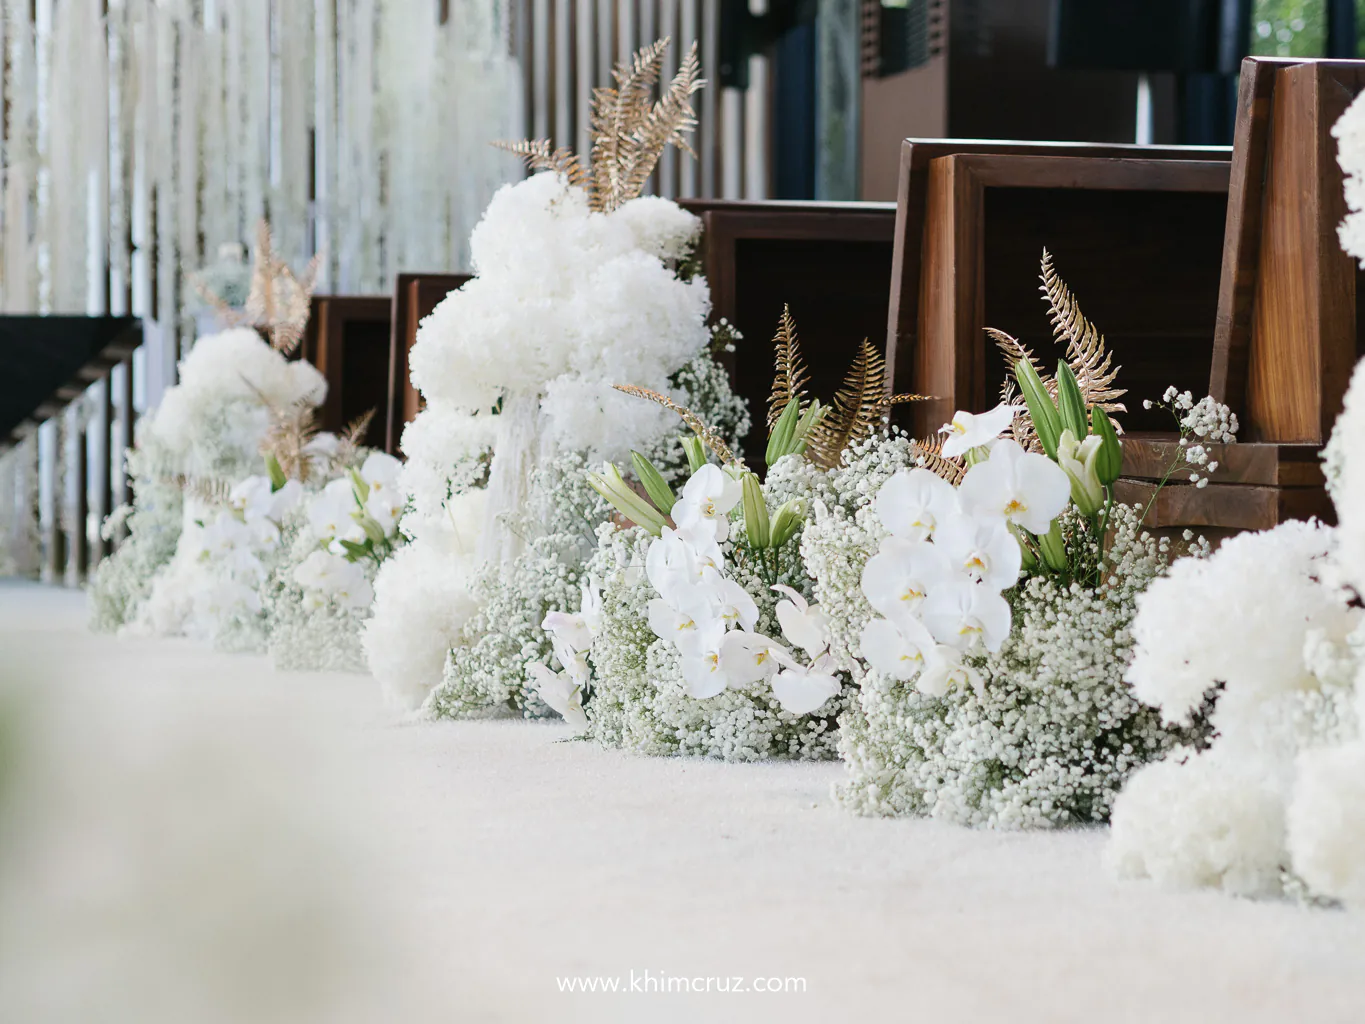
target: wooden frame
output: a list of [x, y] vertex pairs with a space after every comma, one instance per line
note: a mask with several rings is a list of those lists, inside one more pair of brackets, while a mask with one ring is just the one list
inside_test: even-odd
[[[997, 357], [983, 330], [992, 326], [1018, 334], [1015, 323], [1000, 323], [987, 311], [987, 211], [989, 190], [1046, 190], [1053, 196], [1068, 193], [1126, 193], [1130, 196], [1173, 195], [1223, 197], [1228, 188], [1229, 164], [1221, 160], [1204, 161], [992, 153], [946, 155], [929, 160], [926, 177], [926, 206], [934, 212], [925, 222], [917, 298], [917, 335], [926, 340], [909, 351], [898, 343], [892, 352], [896, 388], [934, 396], [910, 407], [916, 434], [928, 437], [958, 409], [979, 411], [994, 403], [998, 381], [988, 381], [988, 363]], [[1223, 227], [1219, 222], [1207, 240], [1208, 330], [1212, 328], [1218, 245]], [[1076, 287], [1081, 303], [1115, 343], [1116, 325], [1088, 303], [1107, 297]], [[1108, 286], [1117, 306], [1151, 305], [1151, 296], [1135, 295], [1120, 282]], [[1159, 361], [1160, 349], [1144, 345], [1140, 335], [1127, 343], [1127, 357], [1157, 352], [1148, 362]], [[1180, 210], [1202, 208], [1221, 217], [1222, 198], [1193, 207], [1181, 199]], [[1123, 243], [1096, 232], [1092, 247], [1113, 249]], [[1046, 351], [1050, 330], [1041, 337], [1022, 337], [1039, 351]], [[1025, 296], [1002, 295], [999, 286], [990, 292], [1000, 302], [1016, 303]], [[1044, 328], [1040, 302], [1028, 321]], [[1152, 254], [1138, 249], [1134, 261], [1151, 265]], [[1063, 278], [1082, 268], [1061, 263]], [[1036, 272], [1032, 252], [1024, 265], [1030, 275]], [[1199, 387], [1207, 371], [1205, 362], [1197, 372]], [[910, 283], [902, 278], [901, 299]], [[995, 374], [1003, 381], [1004, 366]], [[1055, 227], [1050, 217], [1045, 230]]]
[[1242, 66], [1231, 186], [1210, 391], [1238, 412], [1247, 440], [1324, 444], [1340, 409], [1351, 371], [1362, 349], [1356, 306], [1359, 272], [1353, 259], [1341, 250], [1336, 231], [1347, 210], [1331, 127], [1365, 84], [1365, 61], [1245, 59]]
[[711, 291], [713, 320], [726, 319], [740, 330], [745, 338], [727, 363], [737, 392], [748, 401], [753, 426], [742, 444], [750, 464], [761, 465], [766, 441], [766, 405], [772, 382], [773, 336], [784, 304], [790, 305], [811, 373], [811, 392], [828, 402], [844, 377], [860, 339], [880, 337], [889, 295], [895, 207], [888, 203], [850, 203], [686, 200], [680, 203], [703, 221], [701, 260]]
[[466, 274], [400, 273], [396, 278], [390, 321], [387, 402], [387, 415], [383, 429], [384, 450], [397, 456], [403, 426], [415, 417], [421, 406], [420, 393], [412, 386], [409, 373], [408, 354], [415, 340], [419, 324], [446, 295], [464, 285], [473, 276]]
[[314, 364], [328, 381], [328, 391], [319, 420], [320, 429], [337, 432], [372, 409], [374, 416], [363, 440], [364, 445], [382, 447], [389, 413], [388, 380], [389, 356], [388, 334], [391, 300], [385, 296], [352, 296], [320, 295], [312, 298], [312, 311], [300, 354]]
[[956, 155], [995, 155], [1104, 158], [1115, 159], [1231, 161], [1232, 147], [1169, 147], [1059, 142], [1033, 142], [911, 138], [902, 142], [897, 196], [891, 292], [887, 326], [887, 359], [900, 390], [914, 389], [914, 367], [920, 330], [920, 303], [924, 285], [922, 274], [925, 233], [930, 211], [929, 192], [930, 164], [939, 158]]

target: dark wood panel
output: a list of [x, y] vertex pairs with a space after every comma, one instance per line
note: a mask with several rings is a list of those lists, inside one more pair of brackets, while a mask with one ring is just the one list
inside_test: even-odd
[[419, 392], [412, 386], [409, 375], [408, 354], [415, 340], [419, 324], [446, 295], [464, 285], [473, 275], [440, 273], [399, 273], [396, 279], [389, 326], [387, 409], [383, 427], [384, 449], [391, 454], [397, 455], [403, 426], [415, 417], [421, 405]]
[[336, 432], [373, 409], [374, 416], [362, 441], [366, 445], [383, 448], [385, 441], [385, 426], [389, 410], [389, 327], [391, 315], [391, 300], [385, 296], [348, 296], [324, 295], [313, 297], [311, 318], [302, 348], [303, 356], [312, 360], [328, 381], [328, 393], [319, 418], [321, 429]]
[[687, 200], [682, 205], [703, 217], [702, 265], [711, 289], [714, 319], [726, 318], [745, 336], [731, 363], [735, 387], [749, 405], [754, 427], [741, 446], [750, 465], [761, 466], [766, 442], [766, 404], [773, 377], [773, 336], [784, 303], [791, 308], [811, 372], [811, 393], [827, 401], [834, 395], [863, 337], [879, 343], [886, 320], [895, 212], [893, 204], [706, 201]]

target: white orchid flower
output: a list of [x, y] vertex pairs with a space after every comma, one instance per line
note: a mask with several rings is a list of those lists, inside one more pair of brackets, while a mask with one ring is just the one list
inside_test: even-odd
[[563, 717], [566, 723], [581, 731], [588, 728], [588, 720], [581, 703], [581, 687], [564, 673], [556, 673], [543, 664], [533, 663], [527, 667], [535, 689], [543, 702]]
[[926, 659], [925, 665], [916, 682], [916, 689], [929, 696], [942, 697], [954, 686], [964, 689], [979, 689], [981, 685], [980, 677], [974, 669], [964, 663], [961, 651], [946, 645], [937, 645]]
[[721, 578], [705, 588], [712, 596], [715, 615], [729, 626], [745, 630], [751, 630], [758, 620], [758, 609], [753, 599], [741, 585], [731, 579]]
[[203, 529], [200, 536], [201, 549], [214, 559], [224, 559], [238, 551], [251, 552], [253, 537], [251, 529], [244, 522], [228, 512], [220, 512], [216, 519]]
[[958, 497], [954, 488], [940, 477], [927, 469], [918, 468], [911, 470], [899, 470], [888, 479], [878, 491], [874, 503], [875, 510], [880, 521], [893, 536], [906, 541], [920, 541], [930, 539], [939, 524], [951, 520], [959, 513]]
[[927, 541], [904, 541], [893, 537], [884, 541], [878, 554], [869, 559], [862, 572], [861, 583], [863, 592], [874, 609], [899, 624], [914, 614], [932, 589], [953, 578], [953, 570], [945, 553], [936, 545]]
[[909, 681], [921, 670], [929, 653], [935, 646], [935, 641], [921, 621], [912, 617], [908, 617], [898, 625], [885, 618], [872, 619], [862, 630], [859, 641], [863, 658], [886, 678], [902, 681]]
[[683, 654], [680, 667], [686, 693], [695, 699], [704, 699], [716, 696], [727, 688], [727, 679], [720, 665], [720, 652], [718, 648]]
[[230, 508], [241, 515], [246, 522], [257, 520], [272, 518], [274, 499], [272, 484], [268, 477], [257, 475], [248, 477], [235, 485], [230, 491], [228, 502]]
[[402, 464], [397, 458], [382, 452], [373, 452], [366, 459], [359, 471], [359, 475], [369, 488], [371, 494], [397, 491], [397, 481]]
[[281, 523], [285, 515], [299, 504], [304, 496], [303, 485], [297, 480], [291, 479], [271, 495], [267, 516], [277, 523]]
[[559, 636], [552, 635], [552, 651], [566, 673], [580, 686], [586, 686], [591, 677], [591, 670], [588, 664], [585, 651], [575, 649]]
[[330, 592], [335, 581], [340, 578], [351, 564], [343, 558], [322, 550], [314, 550], [293, 570], [292, 578], [299, 586], [308, 589]]
[[359, 565], [354, 563], [347, 563], [353, 572], [339, 581], [333, 589], [333, 595], [341, 606], [358, 609], [368, 607], [374, 603], [374, 591]]
[[776, 675], [771, 684], [775, 696], [784, 710], [797, 715], [804, 715], [817, 711], [841, 691], [842, 685], [836, 674], [832, 657], [826, 654], [814, 660], [810, 666], [789, 665]]
[[712, 609], [704, 604], [693, 610], [679, 610], [663, 599], [653, 599], [647, 605], [649, 625], [656, 635], [675, 646], [686, 655], [712, 650], [717, 651], [725, 631], [724, 621], [710, 614]]
[[592, 632], [582, 614], [553, 611], [545, 616], [541, 624], [541, 628], [552, 635], [553, 639], [563, 641], [572, 651], [585, 651], [590, 648], [592, 640]]
[[937, 533], [934, 544], [943, 552], [951, 566], [969, 579], [996, 591], [1008, 589], [1016, 583], [1022, 566], [1022, 552], [1016, 539], [1003, 519], [962, 517], [947, 524]]
[[670, 595], [685, 593], [700, 576], [700, 570], [692, 547], [680, 536], [668, 527], [664, 527], [661, 536], [652, 541], [646, 555], [646, 575], [655, 590], [666, 599], [670, 599]]
[[770, 678], [780, 667], [779, 656], [787, 654], [786, 650], [774, 640], [761, 634], [745, 631], [733, 631], [726, 634], [721, 643], [719, 654], [719, 668], [730, 688], [738, 688]]
[[719, 572], [725, 561], [713, 528], [709, 521], [697, 520], [673, 530], [674, 534], [688, 546], [692, 554], [695, 573], [699, 576], [709, 568]]
[[364, 506], [365, 512], [380, 525], [387, 537], [392, 537], [396, 532], [405, 504], [404, 498], [391, 487], [387, 489], [372, 488]]
[[708, 528], [718, 543], [728, 539], [728, 513], [741, 501], [742, 491], [741, 484], [718, 467], [709, 463], [698, 469], [687, 482], [678, 501], [673, 508], [672, 517], [681, 530], [700, 524]]
[[1053, 461], [1043, 455], [1025, 452], [1015, 441], [1006, 439], [1000, 441], [992, 448], [990, 458], [971, 467], [957, 491], [963, 506], [973, 516], [998, 516], [1034, 534], [1047, 534], [1051, 523], [1065, 508], [1071, 497], [1070, 479]]
[[787, 599], [776, 604], [775, 613], [787, 640], [805, 651], [812, 660], [816, 659], [828, 648], [830, 636], [827, 615], [816, 605], [810, 605], [801, 593], [786, 585], [778, 584], [771, 586], [773, 590], [786, 595]]
[[974, 448], [987, 446], [998, 438], [1013, 422], [1015, 411], [1009, 404], [1002, 404], [985, 413], [973, 414], [963, 411], [956, 411], [951, 422], [940, 428], [940, 433], [947, 435], [941, 453], [948, 458], [960, 456]]
[[948, 583], [938, 587], [927, 598], [921, 611], [924, 622], [933, 636], [942, 643], [965, 651], [980, 640], [989, 652], [997, 652], [1008, 636], [1011, 623], [1010, 607], [1003, 597], [983, 585], [963, 581]]
[[588, 579], [581, 584], [581, 593], [582, 597], [580, 614], [591, 635], [596, 636], [601, 632], [603, 617], [602, 584], [596, 575], [590, 575]]
[[360, 509], [350, 480], [342, 478], [330, 482], [311, 500], [308, 510], [309, 523], [318, 540], [329, 541], [339, 538], [356, 539], [355, 534], [359, 533], [359, 539], [363, 540], [364, 534], [350, 514]]

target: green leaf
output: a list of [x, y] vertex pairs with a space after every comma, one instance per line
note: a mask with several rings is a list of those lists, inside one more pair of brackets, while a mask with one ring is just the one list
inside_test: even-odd
[[708, 462], [705, 445], [701, 439], [695, 435], [689, 435], [679, 438], [689, 463], [689, 472], [694, 474]]
[[1014, 368], [1015, 376], [1029, 411], [1032, 423], [1046, 454], [1051, 458], [1056, 459], [1057, 446], [1061, 431], [1060, 418], [1057, 408], [1031, 363], [1027, 360], [1018, 360]]
[[363, 506], [368, 499], [369, 493], [369, 487], [354, 467], [347, 470], [359, 505]]
[[783, 457], [794, 452], [796, 443], [795, 432], [801, 413], [798, 401], [789, 401], [783, 411], [770, 434], [765, 457], [766, 464], [770, 467]]
[[1122, 446], [1114, 427], [1107, 413], [1097, 405], [1092, 410], [1092, 432], [1104, 440], [1095, 464], [1096, 472], [1101, 483], [1108, 488], [1118, 479], [1122, 469]]
[[346, 540], [339, 540], [339, 542], [346, 553], [349, 561], [355, 562], [367, 557], [369, 553], [369, 541], [361, 544]]
[[265, 463], [270, 481], [272, 493], [280, 490], [287, 484], [287, 478], [277, 458], [274, 453], [270, 453], [265, 456]]
[[670, 515], [677, 499], [674, 491], [659, 471], [647, 458], [637, 451], [632, 451], [631, 457], [634, 470], [649, 498], [664, 515]]
[[771, 542], [770, 519], [758, 477], [752, 473], [746, 473], [742, 480], [742, 502], [746, 532], [751, 548], [762, 549], [769, 547]]
[[1059, 415], [1062, 429], [1070, 429], [1078, 442], [1082, 441], [1088, 436], [1090, 424], [1084, 400], [1073, 372], [1065, 361], [1059, 361], [1057, 373]]

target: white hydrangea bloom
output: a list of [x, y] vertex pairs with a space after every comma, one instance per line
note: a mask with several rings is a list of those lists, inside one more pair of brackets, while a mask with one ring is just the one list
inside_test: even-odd
[[1365, 738], [1345, 744], [1306, 752], [1299, 758], [1297, 778], [1288, 808], [1288, 844], [1295, 870], [1313, 890], [1341, 900], [1356, 909], [1365, 909]]
[[1365, 265], [1365, 102], [1358, 95], [1332, 128], [1332, 134], [1338, 141], [1338, 162], [1345, 176], [1344, 191], [1349, 212], [1337, 229], [1342, 249]]

